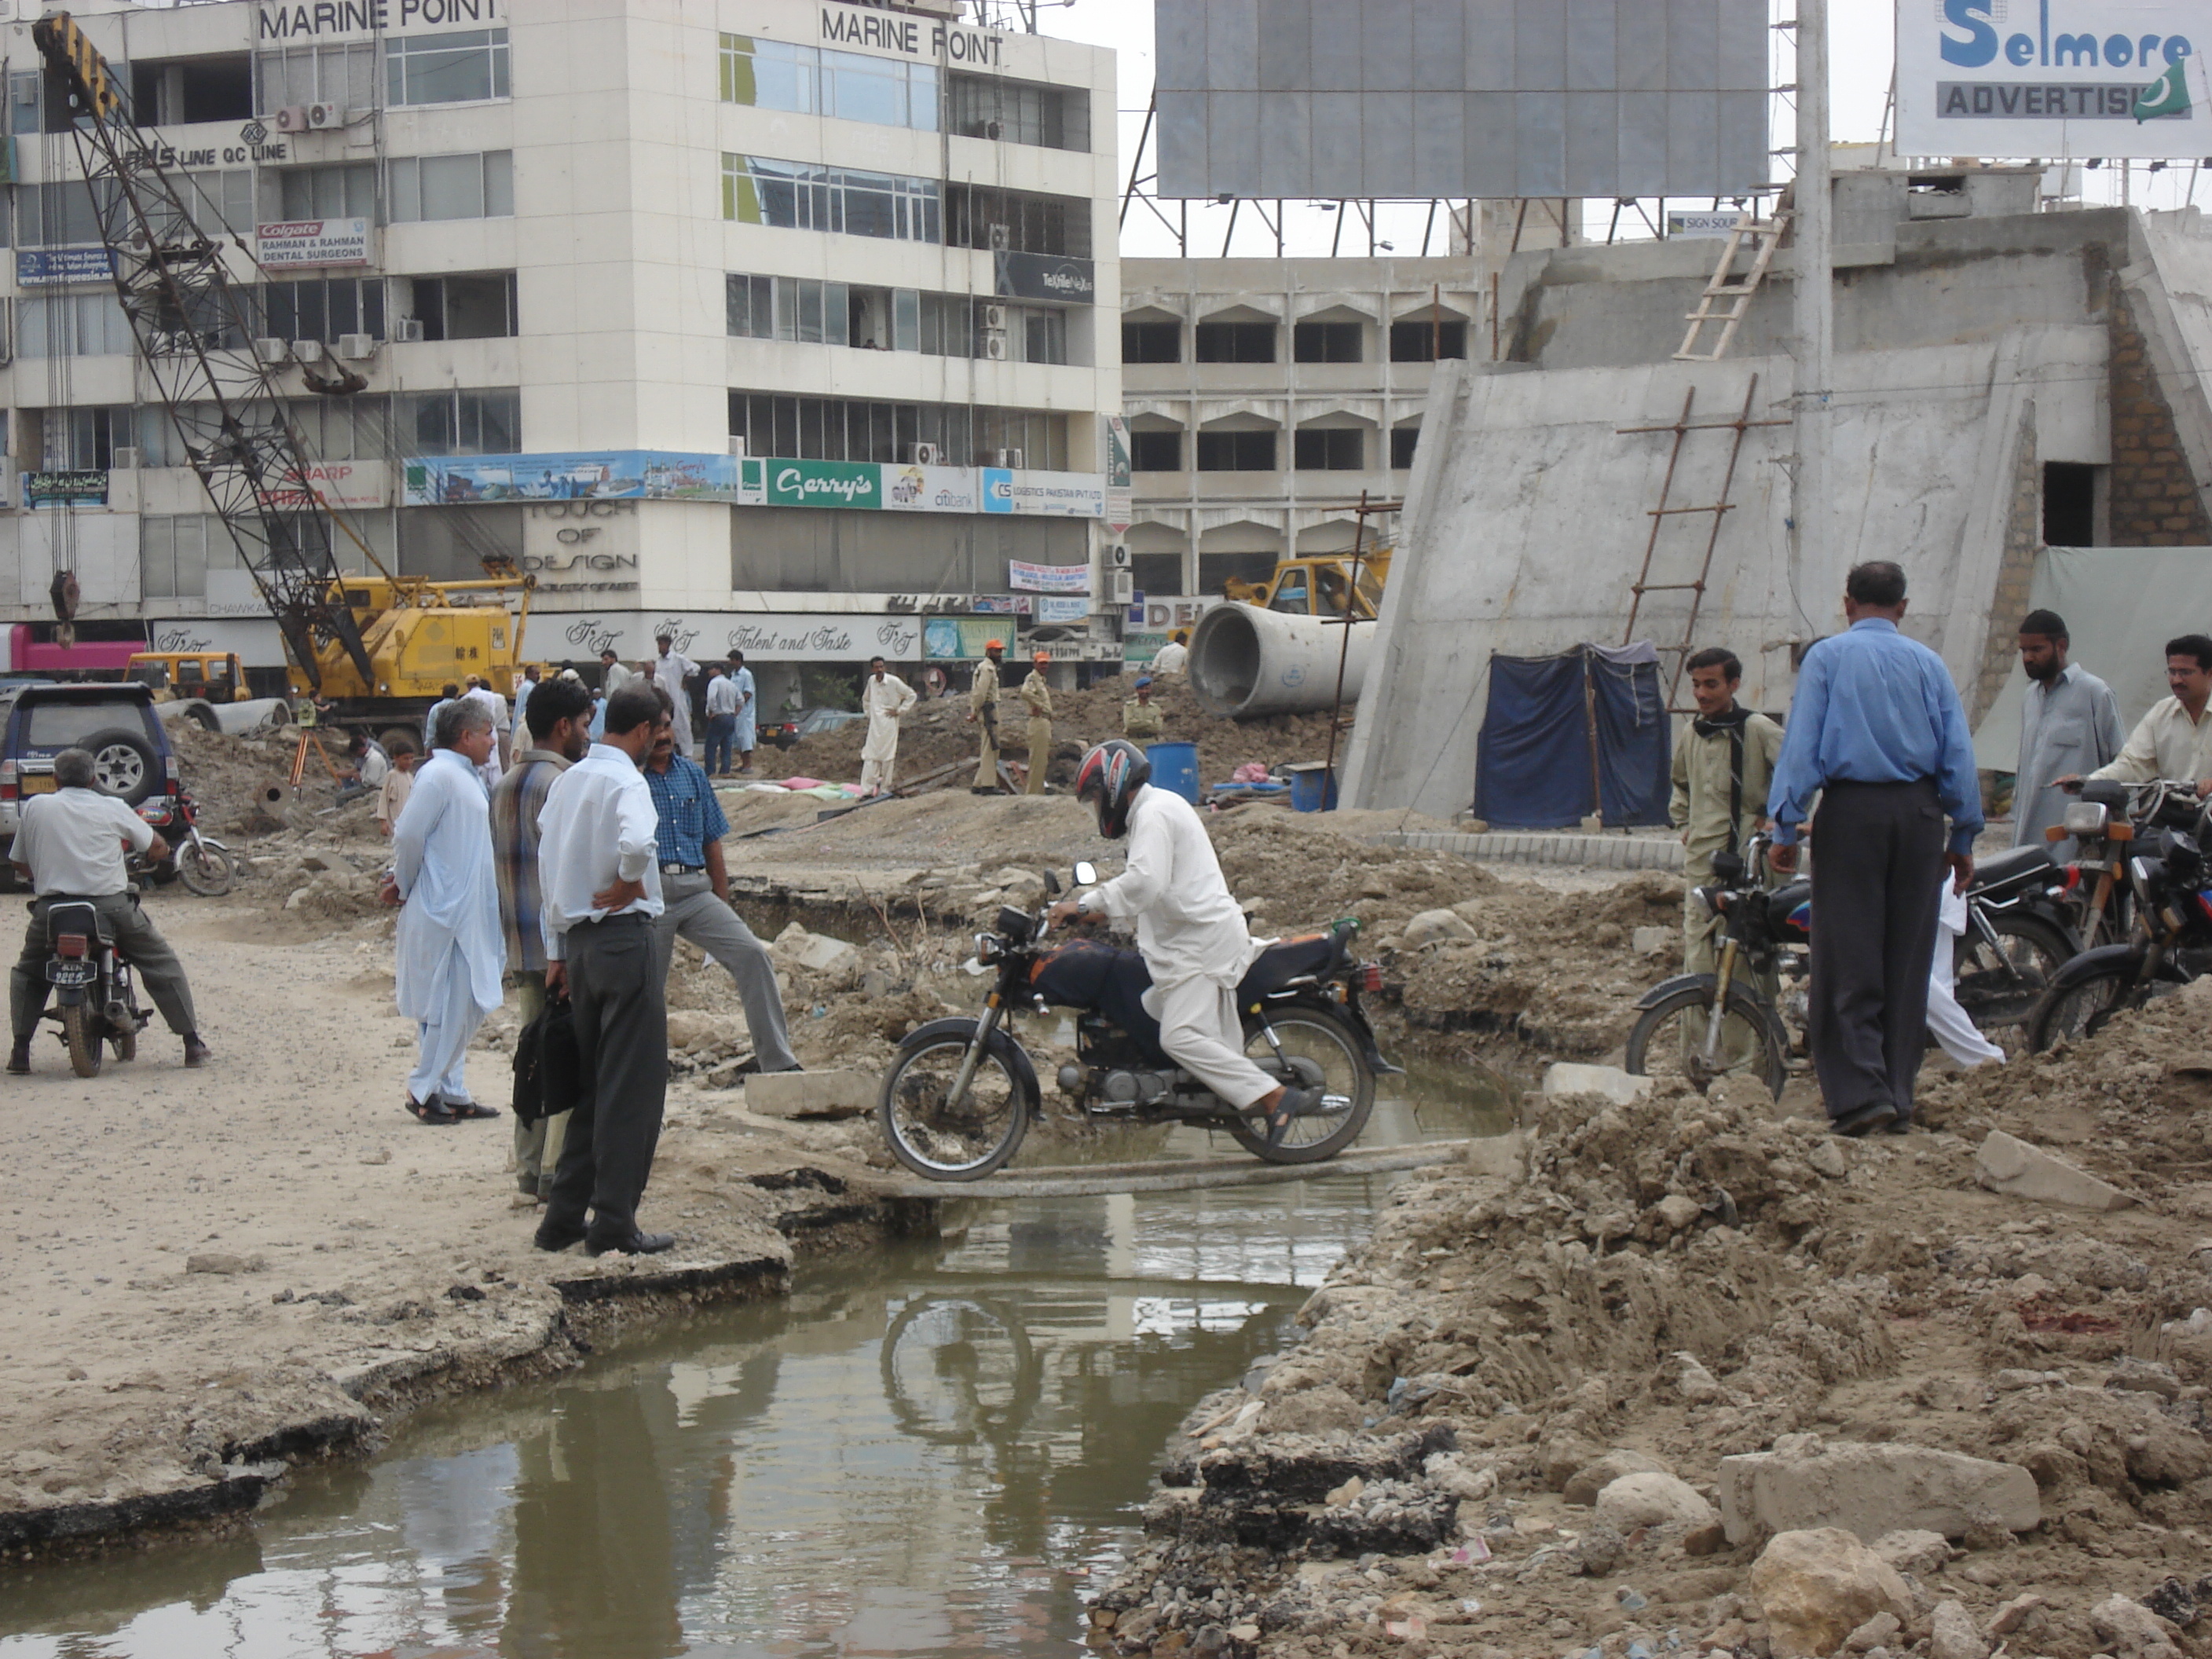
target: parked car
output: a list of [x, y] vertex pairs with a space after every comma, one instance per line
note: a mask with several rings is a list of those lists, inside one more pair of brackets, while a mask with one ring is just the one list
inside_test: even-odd
[[[61, 750], [78, 746], [92, 753], [98, 785], [136, 809], [141, 817], [159, 830], [176, 822], [180, 790], [179, 769], [166, 731], [156, 715], [152, 688], [136, 681], [64, 684], [47, 684], [0, 689], [0, 718], [4, 718], [4, 733], [0, 735], [0, 861], [11, 848], [24, 799], [54, 791], [53, 757]], [[161, 880], [173, 873], [166, 868], [155, 873]]]
[[829, 708], [821, 708], [802, 713], [795, 723], [796, 738], [800, 740], [832, 732], [850, 723], [864, 720], [866, 716], [860, 713]]

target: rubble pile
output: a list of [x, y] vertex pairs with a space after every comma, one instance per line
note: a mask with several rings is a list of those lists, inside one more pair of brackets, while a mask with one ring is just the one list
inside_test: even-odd
[[[1310, 1333], [1255, 1384], [1211, 1395], [1186, 1421], [1145, 1515], [1147, 1544], [1093, 1607], [1094, 1646], [1123, 1654], [1583, 1656], [1650, 1659], [1674, 1650], [1784, 1659], [1838, 1654], [2066, 1659], [2212, 1651], [2211, 1249], [2159, 1200], [2097, 1213], [1985, 1191], [1970, 1140], [1942, 1131], [1844, 1143], [1807, 1120], [1778, 1121], [1763, 1090], [1723, 1085], [1712, 1098], [1613, 1076], [1619, 1087], [1528, 1100], [1505, 1181], [1464, 1170], [1415, 1176], [1299, 1315]], [[2081, 1056], [2113, 1066], [2145, 1036], [2120, 1024]], [[2142, 1139], [2132, 1183], [2154, 1188], [2164, 1155]]]

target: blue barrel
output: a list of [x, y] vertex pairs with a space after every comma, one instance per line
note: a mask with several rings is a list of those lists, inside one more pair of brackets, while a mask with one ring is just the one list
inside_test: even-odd
[[1200, 799], [1197, 744], [1185, 742], [1161, 742], [1148, 745], [1146, 752], [1152, 766], [1152, 784], [1182, 796], [1195, 805]]
[[1295, 763], [1285, 769], [1290, 773], [1291, 803], [1294, 811], [1307, 812], [1334, 811], [1337, 806], [1337, 787], [1334, 770], [1323, 763]]

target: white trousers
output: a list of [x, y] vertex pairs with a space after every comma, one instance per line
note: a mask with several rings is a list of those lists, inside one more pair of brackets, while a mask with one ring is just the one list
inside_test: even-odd
[[[1954, 997], [1954, 951], [1958, 935], [1950, 930], [1947, 914], [1944, 926], [1939, 929], [1931, 969], [1926, 1020], [1929, 1031], [1953, 1060], [1966, 1068], [2006, 1060], [2003, 1049], [1984, 1039]], [[1947, 879], [1944, 887], [1948, 902], [1952, 884]]]
[[867, 757], [864, 755], [860, 786], [864, 793], [878, 792], [889, 793], [891, 789], [896, 753], [895, 750], [891, 755], [879, 760]]
[[1254, 1105], [1280, 1085], [1245, 1056], [1233, 985], [1202, 976], [1152, 992], [1147, 999], [1157, 998], [1163, 1048], [1167, 1055], [1231, 1106], [1241, 1109]]
[[428, 1103], [434, 1094], [450, 1104], [472, 1101], [463, 1076], [467, 1047], [485, 1017], [473, 1001], [470, 969], [458, 945], [452, 948], [442, 976], [444, 983], [441, 1004], [432, 1018], [418, 1021], [418, 1063], [407, 1082], [408, 1093], [416, 1103]]

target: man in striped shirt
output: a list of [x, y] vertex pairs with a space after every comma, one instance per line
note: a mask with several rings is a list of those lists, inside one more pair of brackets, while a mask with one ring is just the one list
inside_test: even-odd
[[[525, 713], [530, 743], [491, 792], [490, 820], [501, 920], [506, 939], [509, 984], [518, 987], [522, 1022], [526, 1025], [544, 1007], [546, 958], [540, 923], [539, 813], [555, 778], [588, 751], [592, 697], [579, 681], [558, 679], [535, 687]], [[525, 1125], [518, 1116], [513, 1131], [519, 1190], [542, 1203], [550, 1192], [568, 1117], [566, 1113]]]

